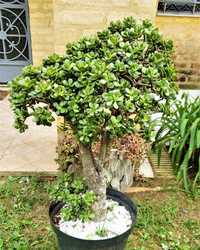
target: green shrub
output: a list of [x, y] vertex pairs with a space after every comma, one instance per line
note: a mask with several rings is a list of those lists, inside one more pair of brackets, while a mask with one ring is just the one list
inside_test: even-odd
[[79, 219], [83, 221], [91, 220], [94, 216], [94, 212], [92, 207], [95, 201], [95, 196], [94, 192], [90, 191], [89, 191], [84, 179], [82, 178], [75, 178], [71, 175], [67, 174], [63, 174], [58, 178], [57, 183], [51, 186], [49, 190], [50, 196], [53, 201], [60, 201], [65, 204], [62, 208], [60, 212], [61, 216], [64, 220], [75, 220]]
[[[162, 126], [161, 127], [157, 134], [156, 141], [158, 144], [159, 154], [159, 158], [163, 147], [167, 144], [169, 144], [169, 152], [171, 156], [172, 163], [177, 174], [178, 180], [183, 180], [185, 190], [187, 191], [191, 190], [194, 191], [197, 183], [200, 179], [200, 97], [198, 97], [194, 100], [189, 99], [188, 95], [183, 94], [181, 100], [178, 100], [172, 108], [170, 113], [164, 114], [161, 121]], [[193, 179], [193, 181], [190, 180]]]

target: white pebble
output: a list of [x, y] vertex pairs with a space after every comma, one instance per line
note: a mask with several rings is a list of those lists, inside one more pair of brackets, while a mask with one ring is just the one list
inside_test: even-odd
[[[132, 223], [131, 217], [129, 212], [125, 207], [120, 205], [116, 202], [111, 200], [107, 200], [106, 203], [106, 207], [108, 208], [105, 220], [96, 222], [97, 221], [83, 222], [79, 220], [73, 221], [67, 221], [61, 220], [59, 224], [59, 226], [60, 230], [68, 235], [72, 236], [76, 238], [83, 239], [95, 240], [102, 239], [108, 239], [122, 234], [127, 231], [131, 227]], [[99, 228], [102, 229], [106, 230], [107, 234], [104, 238], [96, 234], [96, 232]]]

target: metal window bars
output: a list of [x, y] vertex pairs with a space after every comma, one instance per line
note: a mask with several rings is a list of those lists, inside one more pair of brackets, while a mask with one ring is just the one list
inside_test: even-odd
[[163, 13], [170, 13], [168, 12], [175, 13], [186, 13], [195, 15], [196, 14], [200, 14], [200, 0], [160, 0], [159, 3], [158, 8], [158, 12]]
[[0, 0], [0, 82], [6, 82], [16, 76], [24, 66], [32, 62], [31, 49], [31, 43], [29, 25], [28, 4], [28, 0]]
[[26, 0], [5, 0], [7, 1], [0, 0], [0, 64], [4, 63], [8, 63], [18, 61], [23, 64], [23, 62], [29, 61], [30, 57], [30, 50], [29, 52], [30, 44], [30, 35], [28, 30], [27, 9]]

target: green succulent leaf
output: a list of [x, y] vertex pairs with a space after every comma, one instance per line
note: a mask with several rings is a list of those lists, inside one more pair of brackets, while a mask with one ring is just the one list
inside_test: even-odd
[[88, 190], [88, 188], [84, 179], [79, 177], [79, 178], [69, 174], [64, 174], [60, 175], [56, 183], [49, 188], [49, 190], [50, 198], [54, 201], [60, 201], [64, 204], [60, 211], [61, 215], [61, 217], [65, 220], [75, 220], [79, 219], [83, 221], [87, 221], [93, 219], [94, 216], [93, 205], [95, 203], [96, 197], [94, 193], [94, 192]]

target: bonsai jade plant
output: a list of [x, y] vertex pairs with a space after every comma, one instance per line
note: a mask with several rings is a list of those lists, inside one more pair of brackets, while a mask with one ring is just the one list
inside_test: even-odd
[[[24, 69], [21, 75], [11, 82], [11, 94], [10, 99], [15, 116], [15, 127], [23, 133], [28, 127], [25, 122], [28, 117], [32, 116], [37, 125], [51, 126], [55, 119], [55, 115], [64, 117], [65, 122], [69, 125], [76, 139], [79, 149], [79, 154], [84, 176], [88, 187], [96, 196], [93, 208], [96, 218], [101, 219], [105, 217], [106, 211], [106, 181], [104, 169], [107, 169], [109, 152], [112, 142], [126, 135], [138, 132], [144, 138], [148, 140], [151, 135], [152, 129], [150, 116], [154, 112], [160, 112], [168, 110], [175, 96], [177, 89], [175, 82], [175, 72], [171, 57], [173, 50], [173, 45], [171, 41], [165, 41], [148, 20], [138, 23], [130, 16], [122, 21], [112, 22], [107, 29], [90, 38], [83, 38], [78, 41], [67, 45], [65, 54], [62, 56], [54, 54], [45, 59], [40, 67], [29, 66]], [[100, 142], [98, 157], [94, 156], [92, 147], [96, 142]]]

